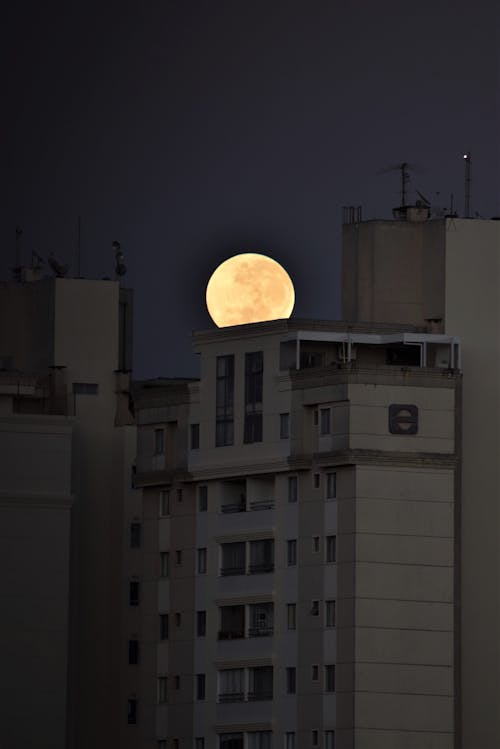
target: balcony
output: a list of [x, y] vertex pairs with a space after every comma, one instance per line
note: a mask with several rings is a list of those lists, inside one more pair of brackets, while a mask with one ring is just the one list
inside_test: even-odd
[[269, 573], [274, 571], [274, 562], [267, 562], [265, 563], [253, 564], [249, 565], [248, 574], [260, 574]]
[[249, 692], [247, 698], [249, 702], [261, 701], [272, 700], [273, 698], [273, 693], [272, 689], [270, 690], [261, 690], [253, 692]]
[[238, 565], [240, 566], [228, 567], [221, 568], [220, 575], [224, 576], [245, 575], [246, 573], [245, 566]]
[[219, 695], [219, 703], [225, 703], [225, 704], [229, 703], [244, 702], [244, 692], [236, 692], [234, 693], [227, 693]]
[[274, 630], [272, 626], [268, 627], [253, 627], [249, 628], [248, 635], [250, 637], [268, 637], [273, 636]]
[[245, 637], [244, 630], [220, 630], [218, 633], [218, 640], [228, 640], [241, 639]]

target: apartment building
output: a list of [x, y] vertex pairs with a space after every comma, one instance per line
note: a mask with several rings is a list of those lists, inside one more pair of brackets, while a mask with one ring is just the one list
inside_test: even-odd
[[143, 680], [144, 690], [127, 694], [129, 745], [174, 749], [334, 749], [454, 748], [460, 665], [457, 586], [460, 499], [458, 434], [461, 409], [460, 343], [457, 337], [407, 325], [352, 324], [292, 319], [195, 333], [194, 346], [200, 357], [200, 381], [155, 380], [136, 384], [135, 403], [138, 428], [138, 454], [135, 486], [143, 492], [143, 565], [128, 580], [131, 607], [142, 609], [144, 662], [130, 665], [130, 679]]

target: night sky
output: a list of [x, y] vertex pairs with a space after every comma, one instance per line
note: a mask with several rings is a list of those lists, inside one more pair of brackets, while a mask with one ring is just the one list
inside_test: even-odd
[[125, 284], [135, 289], [135, 375], [139, 377], [197, 375], [196, 359], [191, 355], [191, 330], [213, 327], [204, 304], [204, 287], [214, 267], [237, 251], [264, 251], [283, 264], [295, 281], [297, 300], [294, 315], [317, 318], [338, 318], [342, 205], [362, 205], [364, 218], [387, 217], [399, 202], [399, 174], [378, 172], [402, 161], [414, 163], [409, 196], [414, 201], [416, 187], [438, 207], [449, 208], [451, 192], [460, 213], [464, 204], [464, 151], [472, 152], [472, 212], [488, 218], [499, 213], [499, 4], [492, 0], [406, 3], [389, 1], [165, 0], [139, 3], [104, 3], [98, 8], [88, 3], [15, 3], [3, 19], [4, 93], [3, 133], [5, 198], [2, 202], [0, 279], [8, 280], [15, 256], [15, 226], [23, 227], [23, 259], [26, 264], [33, 250], [46, 257], [50, 251], [76, 275], [77, 216], [82, 216], [82, 273], [88, 277], [114, 276], [113, 239], [121, 242], [128, 268]]

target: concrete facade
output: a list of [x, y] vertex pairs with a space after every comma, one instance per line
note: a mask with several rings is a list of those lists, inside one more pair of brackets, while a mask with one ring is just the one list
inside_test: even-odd
[[[304, 747], [354, 749], [378, 747], [451, 749], [454, 745], [457, 690], [455, 525], [459, 507], [457, 427], [460, 410], [460, 374], [448, 367], [390, 364], [396, 353], [415, 355], [411, 336], [418, 337], [429, 361], [437, 362], [439, 347], [446, 346], [458, 356], [459, 343], [452, 337], [427, 335], [409, 327], [380, 326], [293, 320], [236, 327], [196, 334], [193, 342], [201, 357], [199, 382], [154, 381], [137, 385], [138, 455], [136, 486], [142, 487], [145, 512], [157, 528], [144, 555], [158, 554], [157, 609], [152, 592], [144, 603], [144, 621], [168, 612], [169, 637], [157, 638], [156, 746], [198, 749]], [[232, 444], [218, 445], [218, 392], [228, 392], [220, 357], [233, 357], [230, 374], [232, 429]], [[260, 411], [248, 398], [252, 378], [248, 355], [262, 352], [262, 433], [249, 431], [247, 419]], [[418, 427], [390, 427], [391, 406], [417, 408]], [[147, 715], [153, 707], [151, 687], [144, 692]], [[168, 568], [161, 569], [168, 553]]]

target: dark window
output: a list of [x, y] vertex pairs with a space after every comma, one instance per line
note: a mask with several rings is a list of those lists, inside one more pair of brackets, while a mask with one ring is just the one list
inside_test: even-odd
[[155, 454], [163, 454], [165, 449], [164, 438], [165, 433], [163, 428], [154, 430], [154, 439], [155, 441], [154, 446], [154, 450]]
[[336, 472], [332, 472], [327, 474], [327, 498], [332, 499], [336, 497]]
[[295, 566], [297, 563], [297, 543], [296, 539], [292, 539], [287, 541], [287, 566]]
[[296, 503], [298, 496], [298, 476], [288, 476], [288, 503]]
[[160, 494], [160, 516], [165, 516], [169, 515], [170, 511], [170, 490], [163, 490]]
[[250, 541], [250, 557], [249, 574], [257, 574], [270, 572], [274, 570], [274, 539], [265, 539], [263, 540]]
[[319, 536], [313, 536], [312, 541], [312, 549], [314, 553], [316, 553], [320, 551], [320, 540]]
[[208, 491], [207, 486], [198, 486], [198, 508], [199, 512], [206, 512], [208, 507]]
[[205, 685], [206, 683], [205, 674], [196, 674], [196, 696], [197, 700], [205, 700]]
[[197, 621], [196, 629], [196, 633], [198, 637], [202, 637], [206, 635], [206, 610], [199, 610], [197, 613], [196, 623]]
[[168, 614], [160, 614], [160, 640], [167, 640], [169, 636], [169, 621]]
[[219, 639], [239, 639], [245, 636], [245, 605], [235, 605], [233, 606], [222, 606], [220, 609], [220, 622]]
[[263, 603], [250, 604], [249, 609], [249, 616], [250, 620], [248, 633], [250, 637], [266, 636], [270, 636], [273, 634], [274, 624], [274, 604], [271, 602], [267, 602]]
[[333, 730], [329, 730], [325, 732], [325, 749], [335, 749], [335, 731]]
[[98, 395], [98, 384], [94, 383], [78, 383], [74, 382], [73, 385], [73, 395]]
[[319, 679], [319, 666], [315, 664], [313, 665], [312, 666], [312, 680], [314, 681], [318, 681]]
[[181, 614], [180, 612], [176, 612], [175, 615], [175, 621], [176, 627], [180, 627], [181, 625]]
[[219, 749], [243, 749], [243, 733], [228, 733], [224, 734], [219, 734]]
[[330, 535], [326, 537], [326, 562], [336, 562], [336, 535]]
[[196, 424], [190, 424], [190, 446], [192, 450], [199, 449], [200, 445], [200, 426], [197, 422]]
[[132, 522], [130, 525], [130, 548], [140, 548], [141, 544], [141, 522]]
[[205, 749], [205, 742], [203, 737], [199, 737], [195, 739], [195, 749]]
[[176, 550], [176, 563], [177, 565], [181, 565], [182, 563], [182, 550]]
[[197, 548], [197, 568], [198, 574], [205, 574], [207, 571], [207, 548]]
[[128, 655], [128, 663], [131, 665], [137, 665], [139, 662], [139, 641], [136, 639], [129, 640]]
[[216, 368], [216, 446], [220, 446], [233, 445], [234, 439], [234, 355], [217, 357]]
[[174, 678], [174, 688], [175, 690], [179, 690], [180, 688], [180, 675], [175, 675]]
[[329, 408], [325, 409], [321, 409], [321, 413], [320, 432], [321, 435], [325, 435], [330, 434], [331, 429], [330, 416], [330, 409]]
[[325, 692], [335, 692], [335, 665], [325, 665]]
[[411, 366], [420, 367], [420, 347], [412, 345], [400, 345], [396, 344], [387, 347], [386, 352], [386, 362], [388, 365]]
[[319, 600], [313, 600], [311, 604], [311, 615], [315, 616], [319, 616]]
[[280, 439], [288, 439], [290, 435], [289, 432], [289, 427], [290, 417], [289, 413], [281, 413], [280, 416]]
[[140, 586], [138, 581], [130, 581], [129, 586], [129, 606], [135, 606], [139, 605]]
[[249, 682], [248, 701], [269, 700], [273, 699], [273, 666], [262, 666], [260, 667], [254, 667], [249, 669]]
[[319, 488], [320, 486], [320, 474], [318, 473], [314, 473], [313, 478], [313, 484], [314, 488]]
[[313, 424], [314, 426], [318, 426], [319, 422], [319, 413], [318, 409], [314, 409], [313, 414]]
[[245, 574], [246, 568], [246, 556], [245, 554], [246, 546], [245, 542], [235, 542], [233, 543], [225, 543], [221, 544], [222, 556], [221, 571], [221, 575], [236, 575]]
[[325, 602], [325, 622], [327, 627], [335, 627], [336, 615], [336, 604], [335, 600], [329, 600]]
[[160, 552], [160, 577], [169, 577], [169, 552]]
[[244, 431], [244, 443], [262, 442], [262, 436], [263, 385], [263, 352], [254, 352], [245, 354], [245, 408]]
[[319, 734], [318, 730], [312, 730], [312, 745], [313, 747], [317, 747], [318, 746], [319, 738]]
[[137, 722], [137, 698], [128, 698], [128, 702], [127, 721], [129, 725], [135, 725]]
[[168, 683], [167, 677], [163, 676], [158, 678], [158, 702], [163, 703], [167, 702], [168, 697], [168, 693], [167, 689]]
[[286, 667], [286, 690], [287, 694], [296, 694], [296, 667]]
[[178, 488], [177, 491], [177, 501], [178, 503], [182, 503], [183, 499], [183, 493], [181, 488]]
[[296, 630], [296, 603], [288, 603], [287, 606], [287, 630]]

